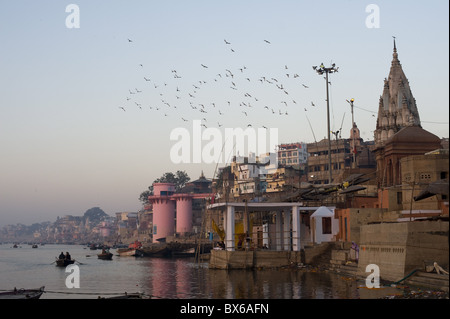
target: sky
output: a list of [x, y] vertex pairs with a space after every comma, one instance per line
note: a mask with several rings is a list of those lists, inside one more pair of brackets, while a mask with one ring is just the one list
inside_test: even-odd
[[[311, 68], [316, 65], [337, 66], [340, 71], [329, 75], [329, 105], [331, 131], [341, 130], [341, 138], [348, 138], [351, 127], [351, 108], [346, 101], [354, 97], [354, 118], [364, 140], [372, 140], [383, 82], [389, 73], [395, 36], [399, 58], [416, 100], [423, 128], [440, 137], [449, 137], [449, 31], [448, 1], [380, 1], [332, 0], [304, 1], [297, 0], [157, 1], [74, 0], [8, 1], [0, 0], [0, 7], [0, 225], [54, 221], [58, 216], [81, 215], [90, 207], [100, 207], [108, 214], [124, 211], [139, 211], [139, 194], [166, 172], [186, 171], [193, 181], [203, 172], [210, 179], [223, 163], [194, 162], [194, 143], [203, 149], [210, 139], [196, 140], [194, 120], [200, 121], [203, 130], [214, 128], [224, 136], [224, 128], [261, 128], [276, 129], [279, 143], [319, 141], [327, 136], [326, 81]], [[175, 164], [171, 152], [180, 139], [169, 138], [176, 128], [189, 133], [190, 161]]]

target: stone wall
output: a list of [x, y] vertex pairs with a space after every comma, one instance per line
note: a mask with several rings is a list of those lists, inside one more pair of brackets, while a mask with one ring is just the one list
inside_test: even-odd
[[288, 266], [301, 262], [301, 252], [287, 251], [272, 251], [268, 250], [248, 251], [236, 251], [216, 250], [212, 250], [210, 255], [209, 268], [218, 269], [243, 269], [266, 268], [275, 268]]
[[[386, 210], [378, 208], [349, 208], [345, 209], [336, 209], [335, 212], [336, 217], [339, 219], [339, 226], [340, 232], [338, 238], [342, 241], [355, 242], [360, 245], [360, 227], [367, 224], [376, 222], [387, 221], [396, 221], [400, 214], [397, 212], [386, 212]], [[345, 227], [345, 218], [347, 221], [347, 227]], [[347, 235], [346, 237], [345, 230], [347, 228]]]
[[381, 279], [392, 281], [398, 281], [416, 269], [423, 269], [425, 261], [435, 261], [443, 267], [448, 267], [449, 251], [449, 221], [421, 221], [398, 223], [386, 223], [367, 225], [361, 226], [361, 233], [358, 270], [358, 275], [363, 277], [369, 275], [365, 271], [367, 265], [372, 264], [378, 265]]

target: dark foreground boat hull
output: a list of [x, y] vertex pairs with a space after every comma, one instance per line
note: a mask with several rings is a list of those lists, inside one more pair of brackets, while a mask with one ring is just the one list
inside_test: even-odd
[[36, 289], [16, 289], [9, 291], [4, 292], [0, 292], [0, 299], [39, 299], [44, 292], [45, 285], [41, 287]]

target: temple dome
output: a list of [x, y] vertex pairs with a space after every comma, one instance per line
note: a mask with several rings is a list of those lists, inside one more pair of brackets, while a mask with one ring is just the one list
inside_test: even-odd
[[418, 126], [408, 126], [403, 128], [387, 140], [385, 144], [398, 143], [421, 143], [419, 144], [427, 143], [431, 143], [431, 144], [435, 143], [440, 144], [440, 138]]

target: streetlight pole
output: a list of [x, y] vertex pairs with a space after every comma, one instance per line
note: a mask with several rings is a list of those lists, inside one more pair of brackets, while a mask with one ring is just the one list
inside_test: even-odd
[[352, 148], [353, 159], [352, 168], [355, 168], [356, 166], [356, 150], [355, 139], [354, 124], [355, 126], [354, 117], [353, 108], [354, 98], [353, 98], [349, 101], [347, 100], [348, 104], [349, 102], [351, 106], [352, 120], [352, 139], [353, 143]]
[[318, 67], [313, 65], [313, 69], [321, 76], [324, 72], [326, 75], [326, 90], [327, 100], [326, 98], [327, 104], [327, 118], [328, 140], [328, 148], [329, 170], [329, 183], [332, 183], [332, 168], [331, 151], [331, 140], [330, 133], [331, 135], [330, 124], [329, 103], [329, 92], [328, 85], [329, 83], [328, 78], [328, 74], [331, 73], [338, 72], [339, 67], [336, 67], [334, 63], [333, 63], [331, 67], [325, 67], [323, 63]]

